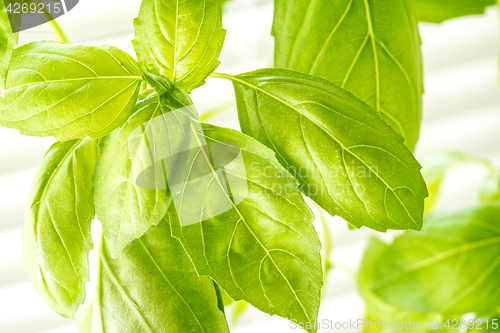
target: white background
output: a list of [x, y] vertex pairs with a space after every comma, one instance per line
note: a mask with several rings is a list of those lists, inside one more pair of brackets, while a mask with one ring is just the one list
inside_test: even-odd
[[[454, 19], [440, 25], [420, 24], [425, 76], [424, 113], [421, 136], [417, 149], [417, 157], [425, 166], [425, 160], [434, 153], [447, 150], [457, 150], [494, 161], [500, 166], [500, 98], [497, 85], [497, 58], [500, 27], [496, 8], [490, 8], [486, 15]], [[76, 324], [53, 313], [32, 288], [23, 267], [21, 232], [30, 185], [36, 166], [54, 139], [21, 136], [14, 130], [0, 128], [0, 333], [76, 333]], [[272, 1], [235, 0], [226, 7], [224, 20], [227, 36], [221, 59], [222, 64], [217, 71], [235, 73], [271, 66], [273, 62], [273, 40], [270, 34], [272, 19]], [[141, 1], [97, 0], [83, 0], [75, 9], [58, 20], [70, 42], [88, 44], [112, 44], [134, 54], [130, 41], [134, 38], [132, 20], [137, 14]], [[345, 269], [337, 268], [329, 276], [319, 317], [338, 321], [363, 318], [363, 302], [357, 294], [354, 282]], [[486, 172], [478, 167], [468, 166], [456, 170], [446, 179], [443, 197], [439, 204], [439, 210], [452, 210], [474, 205], [477, 201], [475, 188]], [[357, 270], [368, 236], [376, 233], [366, 230], [348, 231], [340, 218], [329, 218], [334, 240], [333, 261]], [[208, 79], [206, 85], [192, 93], [192, 97], [201, 114], [213, 107], [234, 102], [231, 84], [220, 80]], [[249, 310], [231, 330], [235, 333], [260, 332], [279, 333], [298, 331], [290, 329], [286, 320], [262, 314], [255, 310]], [[20, 43], [43, 39], [56, 39], [47, 24], [21, 33]], [[235, 107], [231, 108], [209, 121], [218, 125], [238, 128]], [[319, 222], [318, 231], [322, 232]]]

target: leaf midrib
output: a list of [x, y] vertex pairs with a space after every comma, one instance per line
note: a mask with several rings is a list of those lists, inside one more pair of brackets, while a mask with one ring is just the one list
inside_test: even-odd
[[84, 81], [89, 80], [97, 80], [101, 79], [110, 80], [116, 79], [125, 80], [140, 80], [144, 79], [140, 76], [100, 76], [96, 77], [87, 77], [67, 79], [53, 80], [46, 80], [34, 82], [31, 82], [23, 85], [12, 87], [8, 89], [6, 89], [6, 92], [19, 88], [27, 87], [36, 85], [41, 84], [62, 83], [67, 82]]

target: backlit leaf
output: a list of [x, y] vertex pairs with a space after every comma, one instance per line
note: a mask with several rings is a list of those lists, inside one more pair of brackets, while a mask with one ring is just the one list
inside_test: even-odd
[[[8, 69], [12, 55], [13, 47], [17, 44], [18, 40], [18, 33], [14, 33], [12, 29], [8, 14], [7, 13], [4, 1], [0, 1], [0, 96], [3, 96], [4, 92], [4, 88]], [[0, 118], [0, 125], [1, 123], [1, 116]]]
[[219, 309], [216, 291], [212, 280], [206, 277], [199, 277], [179, 241], [171, 236], [168, 221], [163, 221], [157, 226], [151, 227], [143, 236], [135, 241], [114, 260], [104, 241], [100, 250], [97, 271], [97, 282], [93, 318], [93, 333], [135, 333], [144, 332], [153, 333], [206, 332], [229, 333], [224, 313]]
[[85, 299], [85, 284], [89, 279], [88, 254], [92, 247], [92, 241], [90, 233], [90, 224], [94, 216], [92, 176], [97, 156], [97, 144], [96, 140], [83, 139], [56, 143], [49, 150], [39, 166], [33, 182], [29, 200], [29, 207], [23, 233], [25, 266], [29, 277], [38, 294], [60, 315], [72, 318], [78, 307]]
[[43, 41], [20, 46], [14, 52], [7, 81], [5, 99], [0, 102], [0, 114], [7, 127], [18, 129], [21, 134], [37, 136], [53, 136], [60, 141], [85, 137], [97, 138], [103, 136], [123, 124], [129, 116], [137, 98], [139, 87], [142, 81], [141, 72], [137, 67], [134, 60], [126, 53], [112, 46], [94, 46], [74, 45]]
[[278, 159], [301, 182], [301, 190], [332, 215], [339, 215], [355, 227], [366, 226], [379, 231], [390, 229], [421, 229], [424, 199], [427, 195], [425, 184], [419, 171], [421, 167], [403, 143], [403, 138], [385, 123], [374, 109], [340, 87], [322, 79], [291, 71], [279, 69], [264, 69], [236, 76], [218, 75], [233, 81], [237, 100], [239, 120], [243, 132], [253, 137], [275, 151]]
[[221, 0], [189, 0], [185, 1], [169, 0], [143, 0], [138, 18], [135, 19], [134, 24], [136, 37], [134, 44], [139, 60], [146, 71], [165, 77], [175, 84], [188, 92], [204, 83], [206, 78], [219, 64], [218, 58], [224, 41], [225, 31], [222, 27]]
[[115, 257], [133, 240], [139, 237], [153, 225], [157, 224], [165, 215], [171, 200], [165, 181], [158, 187], [142, 187], [137, 182], [138, 177], [149, 167], [155, 164], [155, 156], [159, 154], [164, 150], [166, 145], [173, 144], [163, 130], [164, 118], [163, 114], [190, 104], [189, 97], [181, 96], [187, 99], [182, 105], [174, 100], [169, 104], [160, 105], [158, 95], [149, 89], [141, 95], [132, 115], [122, 127], [102, 139], [100, 146], [101, 152], [98, 159], [94, 181], [96, 188], [96, 212], [98, 218], [102, 223], [104, 233], [111, 255]]
[[[446, 314], [444, 318], [460, 318], [461, 315], [473, 312], [479, 315], [487, 314], [500, 304], [500, 295], [498, 288], [500, 281], [500, 206], [487, 206], [450, 214], [436, 215], [427, 218], [422, 233], [408, 232], [398, 237], [389, 245], [379, 241], [372, 241], [366, 252], [361, 269], [360, 287], [364, 297], [368, 297], [368, 304], [372, 304], [373, 297], [395, 309], [425, 314], [437, 313]], [[386, 319], [385, 315], [379, 311], [377, 317]]]
[[448, 19], [468, 15], [479, 14], [483, 14], [486, 7], [496, 4], [495, 0], [455, 0], [451, 1], [441, 0], [411, 0], [418, 20], [427, 22], [438, 23]]
[[[174, 204], [169, 209], [168, 213], [174, 236], [180, 239], [200, 275], [210, 276], [234, 300], [244, 300], [264, 312], [304, 322], [316, 322], [322, 284], [322, 271], [319, 240], [312, 224], [312, 215], [297, 189], [297, 182], [278, 162], [271, 151], [254, 140], [236, 131], [207, 125], [193, 129], [193, 134], [209, 149], [192, 149], [188, 171], [177, 176], [184, 179], [183, 186], [174, 191]], [[221, 166], [216, 162], [226, 154], [231, 156], [230, 162]], [[235, 146], [240, 153], [231, 155]]]

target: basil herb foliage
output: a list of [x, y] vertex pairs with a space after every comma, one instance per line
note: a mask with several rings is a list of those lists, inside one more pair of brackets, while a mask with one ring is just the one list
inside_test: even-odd
[[149, 149], [142, 146], [150, 129], [145, 127], [149, 120], [161, 115], [164, 110], [160, 106], [157, 94], [151, 91], [147, 91], [141, 94], [133, 113], [123, 126], [102, 139], [100, 145], [101, 152], [97, 162], [94, 180], [96, 189], [95, 196], [97, 218], [101, 221], [108, 249], [114, 258], [133, 240], [143, 235], [152, 225], [156, 225], [163, 219], [172, 200], [166, 189], [152, 190], [138, 186], [135, 180], [145, 168], [152, 163]]
[[[189, 258], [178, 240], [171, 236], [168, 220], [162, 220], [157, 226], [153, 226], [141, 237], [133, 241], [117, 258], [113, 259], [105, 241], [101, 243], [97, 265], [97, 284], [93, 306], [92, 332], [158, 332], [158, 327], [162, 325], [161, 332], [229, 332], [224, 313], [218, 306], [218, 299], [214, 283], [210, 278], [198, 276]], [[117, 322], [116, 313], [126, 320]]]
[[0, 114], [7, 127], [18, 129], [22, 134], [40, 136], [53, 136], [60, 141], [84, 137], [98, 138], [107, 134], [125, 122], [134, 106], [142, 79], [141, 72], [132, 58], [124, 52], [112, 46], [94, 46], [72, 45], [46, 41], [29, 43], [14, 50], [6, 85], [5, 98], [0, 101]]
[[[314, 216], [302, 197], [308, 196], [332, 215], [342, 216], [353, 227], [365, 226], [378, 231], [422, 229], [427, 189], [418, 164], [412, 153], [420, 132], [422, 80], [420, 42], [414, 8], [407, 0], [392, 2], [376, 0], [315, 1], [309, 0], [275, 1], [276, 67], [235, 75], [214, 73], [225, 37], [220, 0], [144, 0], [134, 24], [135, 36], [133, 43], [138, 61], [118, 48], [39, 41], [14, 48], [18, 35], [12, 33], [4, 7], [0, 7], [0, 91], [6, 90], [0, 101], [0, 124], [31, 136], [52, 136], [57, 139], [40, 164], [33, 183], [23, 235], [26, 268], [34, 288], [56, 312], [71, 319], [86, 297], [85, 284], [90, 278], [88, 256], [92, 248], [91, 221], [96, 218], [102, 227], [95, 226], [95, 288], [85, 330], [95, 332], [229, 332], [223, 305], [242, 300], [267, 313], [302, 322], [317, 322], [323, 278], [319, 238], [313, 225]], [[454, 296], [441, 303], [435, 299], [418, 304], [440, 280], [414, 285], [415, 299], [397, 298], [410, 278], [418, 282], [438, 271], [441, 260], [451, 269], [464, 270], [457, 259], [487, 246], [492, 252], [480, 262], [486, 273], [480, 276], [464, 271], [482, 287], [496, 277], [496, 209], [492, 206], [454, 218], [433, 217], [422, 234], [406, 234], [393, 244], [372, 243], [371, 258], [364, 264], [362, 290], [375, 303], [385, 303], [405, 313], [441, 311], [459, 312], [485, 309], [496, 301], [490, 288], [485, 288], [480, 303], [471, 298], [463, 279], [446, 286]], [[209, 75], [233, 82], [242, 132], [202, 123], [188, 93], [204, 84]], [[419, 238], [433, 248], [432, 252], [397, 248], [399, 244]], [[391, 262], [389, 271], [373, 262]], [[438, 235], [456, 235], [434, 243]], [[496, 197], [489, 186], [488, 201]], [[407, 272], [401, 264], [416, 266]]]
[[427, 194], [425, 184], [419, 171], [420, 166], [403, 142], [403, 138], [384, 122], [376, 111], [344, 89], [325, 80], [292, 71], [277, 69], [265, 69], [236, 76], [223, 76], [233, 81], [238, 105], [238, 115], [243, 132], [256, 138], [275, 151], [279, 160], [301, 183], [303, 192], [314, 200], [332, 215], [339, 215], [356, 227], [366, 226], [379, 231], [390, 229], [422, 229], [423, 201]]
[[225, 32], [222, 28], [221, 9], [221, 0], [185, 1], [143, 0], [139, 14], [134, 23], [136, 37], [134, 44], [138, 57], [144, 69], [154, 74], [164, 76], [172, 82], [188, 92], [193, 89], [203, 84], [205, 79], [220, 63], [217, 59], [220, 53], [224, 40]]
[[88, 257], [92, 244], [90, 224], [95, 215], [92, 179], [97, 155], [97, 141], [85, 138], [55, 143], [46, 154], [39, 166], [33, 182], [28, 204], [28, 210], [23, 232], [23, 238], [25, 254], [25, 265], [30, 279], [36, 290], [56, 312], [66, 317], [72, 318], [78, 307], [85, 299], [85, 283], [90, 279]]
[[[484, 330], [494, 330], [498, 328], [498, 307], [500, 303], [500, 295], [498, 288], [500, 269], [500, 192], [499, 169], [487, 161], [457, 152], [448, 152], [434, 157], [423, 171], [432, 196], [429, 204], [433, 206], [443, 179], [451, 168], [464, 163], [474, 163], [486, 168], [490, 172], [479, 189], [479, 206], [454, 212], [434, 213], [424, 218], [424, 227], [420, 233], [408, 231], [395, 238], [392, 243], [387, 243], [372, 237], [366, 250], [359, 274], [359, 288], [366, 304], [366, 316], [372, 321], [388, 320], [402, 322], [422, 322], [424, 326], [416, 331], [421, 332], [448, 329], [454, 324], [450, 322], [454, 319], [469, 331]], [[432, 328], [426, 323], [430, 321], [436, 323]]]
[[500, 303], [498, 288], [500, 272], [500, 207], [496, 205], [488, 205], [453, 213], [431, 215], [426, 220], [422, 233], [408, 232], [398, 237], [390, 244], [374, 239], [370, 242], [363, 261], [360, 274], [360, 289], [367, 303], [367, 311], [376, 318], [388, 320], [402, 314], [404, 318], [416, 318], [416, 313], [421, 317], [459, 318], [463, 315], [473, 312], [478, 315], [489, 315]]

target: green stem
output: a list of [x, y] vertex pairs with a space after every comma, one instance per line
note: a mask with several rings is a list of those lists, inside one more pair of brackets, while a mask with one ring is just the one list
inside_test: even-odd
[[350, 267], [344, 264], [333, 264], [332, 267], [336, 268], [340, 268], [344, 270], [354, 281], [357, 281], [358, 277], [357, 278], [357, 273]]
[[332, 262], [331, 258], [331, 254], [333, 250], [333, 243], [330, 230], [326, 216], [324, 212], [321, 207], [317, 206], [319, 219], [321, 223], [324, 235], [323, 238], [323, 243], [324, 255], [323, 259], [325, 267], [324, 270], [324, 282], [326, 286], [327, 277], [329, 273], [332, 269], [339, 268], [343, 269], [355, 282], [357, 279], [357, 273], [348, 266], [343, 264], [339, 264]]
[[61, 28], [56, 21], [52, 15], [47, 11], [45, 7], [43, 7], [43, 12], [44, 14], [59, 40], [60, 41], [64, 43], [69, 43], [69, 42]]
[[325, 281], [329, 272], [333, 266], [331, 262], [331, 253], [333, 248], [333, 244], [329, 227], [327, 219], [321, 207], [318, 206], [318, 211], [319, 219], [321, 223], [324, 235], [323, 246], [325, 252], [324, 256], [324, 260], [325, 268], [324, 275]]
[[223, 79], [229, 80], [231, 79], [231, 75], [223, 73], [213, 72], [214, 73], [210, 74], [210, 77], [218, 78]]

